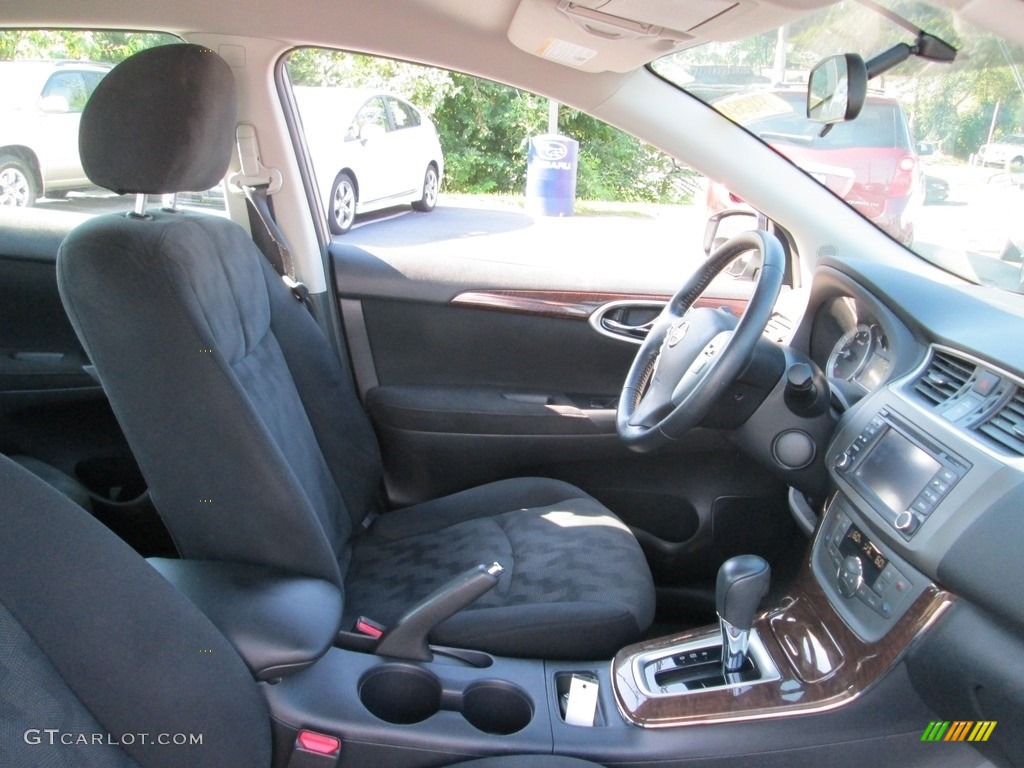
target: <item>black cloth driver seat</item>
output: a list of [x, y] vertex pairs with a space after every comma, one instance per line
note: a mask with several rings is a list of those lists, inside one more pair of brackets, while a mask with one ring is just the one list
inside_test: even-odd
[[[362, 614], [388, 625], [438, 586], [472, 566], [498, 561], [506, 569], [497, 587], [435, 630], [432, 642], [514, 656], [549, 658], [604, 658], [637, 639], [653, 618], [655, 589], [643, 553], [628, 528], [596, 500], [571, 485], [541, 478], [501, 481], [399, 511], [378, 509], [382, 470], [377, 438], [356, 393], [345, 354], [337, 355], [315, 321], [289, 291], [240, 225], [218, 217], [162, 211], [142, 216], [112, 214], [91, 219], [68, 235], [58, 257], [58, 282], [67, 312], [94, 365], [152, 492], [152, 498], [184, 558], [249, 562], [320, 578], [344, 587], [346, 622]], [[221, 181], [230, 158], [237, 123], [233, 71], [217, 54], [198, 46], [184, 44], [147, 49], [114, 68], [97, 87], [82, 116], [79, 145], [84, 167], [93, 183], [120, 193], [160, 194], [208, 188]], [[364, 520], [381, 511], [373, 525], [364, 533]]]

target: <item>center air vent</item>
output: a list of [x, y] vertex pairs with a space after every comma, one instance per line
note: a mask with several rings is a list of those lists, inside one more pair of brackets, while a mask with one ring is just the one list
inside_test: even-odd
[[782, 343], [787, 340], [792, 330], [792, 324], [786, 316], [776, 312], [772, 314], [764, 331], [764, 335], [771, 340]]
[[923, 374], [914, 382], [913, 389], [925, 402], [934, 407], [949, 401], [963, 388], [973, 374], [976, 367], [974, 364], [942, 351], [935, 351], [932, 359]]
[[977, 431], [997, 446], [1016, 455], [1024, 456], [1024, 390], [1018, 387], [1010, 400], [997, 411], [992, 417], [977, 427]]

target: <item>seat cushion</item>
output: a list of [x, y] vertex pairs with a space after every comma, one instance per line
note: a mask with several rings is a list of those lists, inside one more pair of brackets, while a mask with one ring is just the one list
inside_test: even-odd
[[346, 583], [346, 623], [349, 627], [356, 616], [365, 615], [389, 626], [406, 610], [456, 575], [476, 565], [499, 562], [505, 569], [497, 586], [461, 612], [439, 625], [431, 636], [432, 643], [483, 650], [505, 656], [580, 659], [610, 658], [623, 645], [634, 642], [654, 617], [654, 587], [644, 556], [631, 531], [609, 510], [573, 485], [546, 479], [529, 478], [500, 481], [379, 517], [368, 534], [355, 540]]

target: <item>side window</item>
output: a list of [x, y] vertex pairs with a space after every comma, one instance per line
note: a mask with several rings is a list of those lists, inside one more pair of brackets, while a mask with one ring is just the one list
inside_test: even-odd
[[105, 73], [95, 72], [88, 71], [90, 72], [83, 72], [82, 74], [86, 84], [87, 91], [90, 96], [103, 78]]
[[85, 81], [81, 73], [72, 71], [53, 74], [45, 85], [41, 94], [43, 98], [54, 96], [62, 97], [67, 101], [70, 112], [78, 113], [83, 110], [90, 94], [92, 89], [87, 88]]
[[[704, 260], [701, 245], [709, 211], [705, 179], [688, 166], [628, 134], [567, 105], [554, 105], [545, 97], [466, 74], [389, 59], [304, 47], [289, 54], [283, 69], [294, 92], [302, 134], [294, 139], [308, 156], [313, 196], [332, 239], [367, 248], [407, 249], [412, 258], [455, 257], [567, 270], [583, 279], [597, 271], [628, 282], [639, 271], [676, 275], [682, 263], [695, 266]], [[392, 128], [403, 138], [383, 151], [372, 151], [373, 145], [337, 135], [358, 124], [383, 126], [385, 104]]]
[[365, 103], [358, 111], [354, 122], [355, 134], [359, 136], [363, 135], [367, 127], [378, 129], [382, 132], [388, 130], [389, 126], [386, 111], [383, 100], [379, 97], [374, 97]]
[[418, 126], [421, 122], [417, 111], [409, 105], [392, 97], [388, 97], [388, 103], [394, 123], [396, 129]]

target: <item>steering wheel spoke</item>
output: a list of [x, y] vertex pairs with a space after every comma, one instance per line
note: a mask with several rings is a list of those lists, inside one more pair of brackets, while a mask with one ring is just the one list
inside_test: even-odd
[[680, 379], [671, 396], [672, 406], [679, 407], [704, 377], [710, 374], [712, 368], [725, 350], [733, 334], [732, 330], [723, 330], [715, 335], [696, 356], [692, 363]]
[[[713, 253], [669, 302], [636, 356], [623, 388], [617, 415], [617, 431], [627, 446], [639, 451], [653, 450], [679, 438], [705, 416], [721, 392], [725, 391], [742, 370], [769, 320], [781, 287], [785, 265], [782, 247], [774, 236], [762, 231], [743, 233], [730, 240]], [[762, 263], [752, 297], [744, 314], [738, 321], [731, 313], [709, 308], [694, 309], [693, 305], [714, 278], [737, 257], [753, 250], [761, 255]]]

